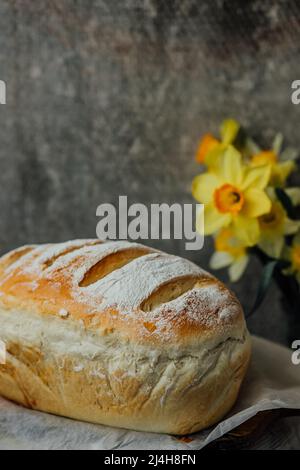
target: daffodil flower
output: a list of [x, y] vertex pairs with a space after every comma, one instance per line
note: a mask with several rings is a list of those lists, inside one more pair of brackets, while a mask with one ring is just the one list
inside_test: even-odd
[[254, 246], [258, 241], [260, 236], [259, 217], [269, 212], [271, 208], [271, 202], [265, 191], [267, 185], [270, 177], [271, 166], [267, 165], [255, 167], [248, 167], [242, 163], [242, 156], [233, 146], [229, 145], [224, 151], [218, 165], [214, 170], [197, 176], [193, 181], [192, 190], [195, 199], [204, 204], [205, 227], [204, 231], [206, 235], [212, 234], [225, 227], [231, 226], [235, 236], [246, 246]]
[[297, 221], [289, 219], [286, 212], [281, 203], [277, 200], [273, 189], [269, 188], [268, 193], [272, 201], [271, 211], [259, 217], [260, 232], [261, 232], [260, 240], [258, 245], [262, 251], [266, 253], [269, 256], [276, 259], [280, 258], [285, 242], [285, 236], [295, 234], [300, 228], [300, 221]]
[[271, 168], [270, 184], [275, 187], [281, 187], [285, 185], [287, 179], [292, 172], [296, 169], [296, 165], [294, 160], [297, 158], [298, 154], [294, 149], [288, 148], [283, 152], [281, 154], [282, 140], [282, 135], [278, 133], [275, 137], [271, 150], [263, 150], [257, 149], [256, 153], [250, 157], [250, 164], [255, 167], [263, 165], [270, 164]]
[[210, 267], [213, 269], [217, 269], [228, 268], [229, 277], [232, 282], [237, 282], [243, 274], [249, 262], [249, 257], [247, 253], [247, 248], [242, 244], [240, 240], [235, 237], [233, 231], [229, 228], [224, 228], [215, 237], [215, 251], [210, 260]]
[[227, 119], [223, 121], [220, 130], [221, 140], [216, 139], [212, 134], [208, 133], [203, 136], [199, 144], [196, 154], [196, 161], [199, 163], [206, 164], [209, 168], [213, 166], [216, 162], [219, 157], [227, 147], [229, 145], [234, 141], [238, 133], [240, 127], [236, 120], [231, 119]]
[[294, 275], [300, 284], [300, 232], [294, 237], [293, 242], [291, 247], [287, 247], [285, 251], [285, 259], [289, 261], [291, 264], [289, 268], [284, 271], [284, 273], [290, 275]]
[[199, 163], [204, 163], [206, 157], [209, 152], [216, 148], [220, 146], [220, 141], [215, 138], [212, 134], [208, 133], [202, 137], [202, 138], [199, 144], [196, 154], [196, 161]]

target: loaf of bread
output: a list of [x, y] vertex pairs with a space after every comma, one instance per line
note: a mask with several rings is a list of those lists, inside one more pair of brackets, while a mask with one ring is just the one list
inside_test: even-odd
[[0, 258], [0, 339], [5, 343], [7, 351], [6, 363], [0, 366], [0, 395], [30, 408], [90, 422], [131, 429], [181, 435], [198, 431], [220, 420], [234, 404], [249, 362], [250, 341], [240, 304], [234, 295], [217, 279], [189, 261], [139, 244], [120, 241], [78, 240], [65, 243], [22, 247]]

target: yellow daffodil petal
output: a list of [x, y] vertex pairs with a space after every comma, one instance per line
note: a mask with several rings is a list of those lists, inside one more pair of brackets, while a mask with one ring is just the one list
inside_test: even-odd
[[205, 204], [212, 202], [214, 192], [216, 188], [220, 185], [220, 182], [216, 175], [212, 173], [204, 173], [194, 178], [192, 185], [192, 193], [194, 198], [198, 201]]
[[237, 186], [241, 184], [243, 177], [242, 157], [240, 153], [233, 146], [229, 146], [225, 152], [222, 161], [220, 162], [220, 166], [219, 171], [221, 176], [225, 183], [230, 183]]
[[231, 281], [234, 282], [238, 281], [241, 278], [245, 271], [249, 261], [249, 257], [247, 255], [242, 257], [241, 257], [230, 266], [228, 272], [229, 272], [229, 276]]
[[222, 141], [225, 145], [232, 143], [235, 139], [238, 133], [240, 126], [236, 120], [232, 119], [227, 119], [225, 120], [224, 120], [221, 126], [220, 133], [221, 133]]
[[263, 151], [262, 151], [257, 154], [253, 155], [250, 162], [253, 167], [255, 167], [269, 164], [274, 165], [276, 164], [278, 160], [278, 156], [277, 155], [274, 151], [270, 150], [265, 150]]
[[239, 239], [235, 238], [232, 228], [226, 227], [219, 231], [215, 239], [215, 250], [219, 252], [225, 252], [231, 255], [232, 259], [237, 259], [246, 254], [246, 249]]
[[251, 187], [244, 192], [244, 196], [245, 200], [242, 212], [243, 215], [251, 218], [258, 217], [271, 211], [271, 201], [264, 191]]
[[207, 152], [204, 159], [204, 164], [208, 167], [209, 171], [213, 171], [217, 172], [220, 164], [220, 162], [223, 157], [225, 149], [223, 145], [224, 144], [219, 144]]
[[224, 268], [229, 266], [233, 263], [234, 259], [233, 258], [230, 254], [226, 252], [217, 251], [215, 252], [214, 252], [210, 260], [209, 264], [210, 268], [215, 270]]
[[277, 164], [272, 167], [271, 179], [271, 183], [275, 186], [283, 186], [285, 183], [290, 174], [296, 169], [296, 165], [294, 161], [285, 161], [287, 162], [279, 163]]
[[245, 217], [240, 214], [235, 216], [233, 220], [233, 227], [235, 235], [238, 238], [247, 246], [251, 246], [255, 245], [258, 241], [260, 236], [260, 230], [258, 220], [255, 218], [251, 218]]
[[256, 167], [251, 168], [251, 167], [246, 169], [245, 171], [244, 178], [242, 185], [242, 189], [246, 190], [248, 187], [252, 186], [258, 189], [264, 189], [267, 185], [270, 179], [271, 173], [271, 165], [264, 165]]
[[210, 235], [216, 232], [220, 229], [229, 225], [232, 218], [230, 214], [223, 214], [218, 211], [212, 203], [210, 204], [206, 204], [204, 208], [204, 232], [206, 235]]

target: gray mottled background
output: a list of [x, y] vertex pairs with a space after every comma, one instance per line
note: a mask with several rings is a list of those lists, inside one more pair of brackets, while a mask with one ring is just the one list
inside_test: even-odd
[[[116, 202], [119, 194], [128, 195], [130, 202], [191, 202], [190, 182], [198, 170], [193, 158], [199, 137], [207, 130], [216, 132], [220, 121], [228, 115], [238, 118], [258, 136], [262, 133], [266, 146], [275, 131], [283, 131], [289, 143], [300, 147], [300, 107], [291, 104], [291, 81], [300, 78], [299, 50], [300, 46], [300, 4], [295, 0], [268, 1], [184, 0], [0, 0], [0, 79], [7, 81], [7, 105], [0, 105], [0, 169], [1, 251], [29, 242], [61, 241], [66, 239], [95, 236], [96, 208], [101, 202]], [[286, 320], [280, 308], [277, 290], [274, 285], [268, 299], [249, 324], [252, 332], [284, 342], [286, 337]], [[258, 280], [259, 266], [254, 263], [241, 283], [233, 287], [246, 307], [252, 304]], [[201, 253], [185, 252], [183, 243], [169, 241], [157, 245], [167, 250], [189, 257], [206, 267], [211, 249], [209, 240]]]

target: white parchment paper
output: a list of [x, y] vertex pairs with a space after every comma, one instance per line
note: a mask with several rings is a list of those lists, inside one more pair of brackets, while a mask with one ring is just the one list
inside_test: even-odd
[[293, 351], [260, 338], [253, 337], [253, 353], [250, 367], [238, 400], [235, 406], [230, 413], [223, 421], [209, 429], [190, 436], [191, 442], [184, 442], [174, 436], [136, 432], [79, 422], [26, 409], [0, 398], [0, 449], [47, 449], [130, 450], [140, 449], [149, 450], [176, 450], [201, 449], [214, 440], [220, 437], [261, 411], [281, 408], [300, 409], [300, 365], [293, 365], [291, 358]]

